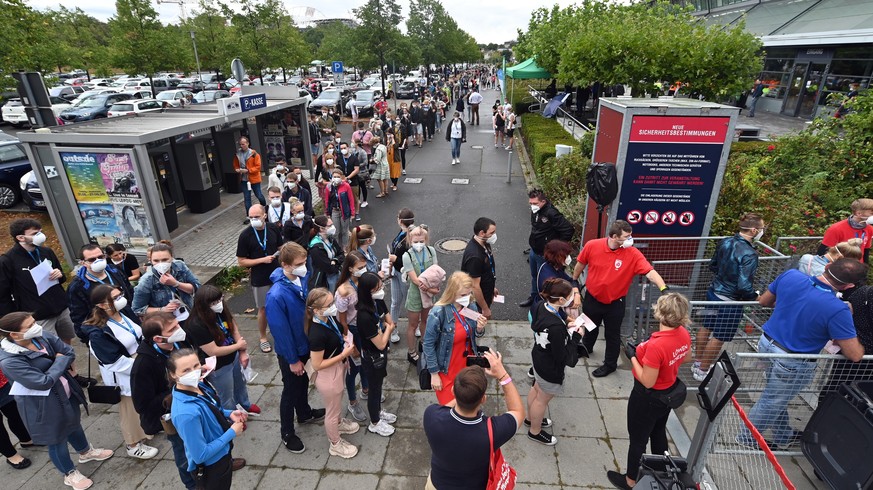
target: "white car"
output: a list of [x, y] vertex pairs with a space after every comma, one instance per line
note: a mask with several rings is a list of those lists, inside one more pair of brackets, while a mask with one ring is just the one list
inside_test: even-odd
[[137, 90], [150, 89], [151, 85], [149, 81], [140, 79], [136, 79], [134, 80], [128, 80], [121, 86], [122, 90]]
[[133, 99], [152, 99], [152, 95], [151, 90], [147, 89], [140, 90], [125, 90], [118, 93], [130, 94]]
[[161, 111], [163, 107], [163, 103], [153, 99], [149, 99], [141, 100], [132, 99], [124, 101], [118, 102], [111, 106], [108, 113], [108, 117], [114, 117], [145, 112], [154, 112]]
[[157, 100], [168, 104], [173, 107], [180, 107], [188, 104], [188, 100], [193, 100], [193, 93], [186, 90], [168, 90], [157, 94]]
[[[2, 108], [2, 114], [3, 120], [11, 124], [17, 128], [29, 123], [25, 108], [19, 99], [10, 99]], [[56, 117], [59, 117], [60, 113], [67, 108], [71, 107], [71, 103], [59, 97], [50, 96], [52, 110]]]

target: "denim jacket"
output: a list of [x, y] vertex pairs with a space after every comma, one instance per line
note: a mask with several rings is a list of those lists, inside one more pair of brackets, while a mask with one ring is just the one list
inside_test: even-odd
[[[132, 307], [135, 313], [141, 316], [145, 315], [148, 307], [160, 308], [165, 306], [177, 295], [189, 309], [193, 307], [193, 295], [188, 294], [181, 290], [161, 284], [157, 272], [152, 268], [143, 275], [135, 289]], [[201, 285], [185, 263], [179, 260], [174, 260], [169, 273], [180, 282], [193, 284], [195, 292]]]
[[734, 236], [726, 238], [720, 241], [709, 265], [709, 269], [713, 274], [713, 279], [710, 288], [714, 294], [723, 296], [736, 301], [753, 300], [757, 297], [754, 287], [754, 275], [758, 265], [758, 254], [752, 244], [738, 234]]
[[[453, 353], [453, 347], [455, 327], [455, 318], [449, 305], [435, 305], [428, 316], [426, 330], [423, 342], [423, 351], [428, 371], [432, 374], [439, 372], [448, 373], [448, 369]], [[476, 333], [477, 322], [462, 316], [461, 318], [468, 324], [470, 334], [469, 338], [476, 350]], [[478, 312], [476, 305], [471, 303], [469, 308]]]

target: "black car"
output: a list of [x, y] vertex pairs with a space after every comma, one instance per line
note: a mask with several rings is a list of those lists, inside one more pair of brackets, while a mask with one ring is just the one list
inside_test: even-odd
[[99, 95], [86, 99], [62, 112], [60, 118], [66, 123], [84, 121], [107, 117], [109, 109], [115, 103], [126, 100], [131, 99], [132, 95], [128, 93], [112, 93], [104, 95]]
[[416, 98], [418, 93], [417, 84], [411, 81], [405, 81], [400, 83], [396, 91], [396, 95], [398, 99], [412, 99]]
[[349, 96], [348, 90], [341, 91], [340, 89], [329, 89], [323, 91], [318, 97], [309, 104], [308, 111], [312, 113], [320, 113], [323, 106], [335, 111], [336, 114], [340, 114], [342, 111]]
[[0, 209], [5, 209], [14, 205], [19, 201], [20, 197], [19, 186], [21, 177], [31, 170], [31, 166], [22, 144], [14, 137], [0, 132]]
[[351, 105], [353, 104], [357, 106], [357, 110], [359, 117], [371, 117], [374, 113], [374, 105], [381, 95], [381, 90], [362, 90], [355, 93], [355, 96], [346, 103], [344, 112], [348, 115], [351, 115]]

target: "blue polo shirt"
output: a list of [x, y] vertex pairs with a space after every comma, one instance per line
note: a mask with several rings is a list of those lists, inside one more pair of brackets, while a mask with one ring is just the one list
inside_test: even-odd
[[851, 339], [857, 336], [849, 308], [835, 294], [830, 286], [814, 277], [810, 277], [795, 269], [784, 272], [767, 287], [776, 297], [776, 305], [770, 318], [762, 327], [766, 334], [793, 352], [818, 354], [830, 339], [839, 340]]

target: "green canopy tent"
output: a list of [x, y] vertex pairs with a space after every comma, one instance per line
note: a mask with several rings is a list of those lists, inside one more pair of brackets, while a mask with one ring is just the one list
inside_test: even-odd
[[514, 90], [514, 79], [549, 79], [553, 77], [548, 71], [542, 68], [537, 65], [534, 58], [531, 58], [517, 65], [506, 68], [505, 75], [513, 79], [510, 98], [512, 97], [512, 90]]

